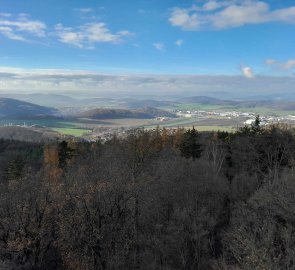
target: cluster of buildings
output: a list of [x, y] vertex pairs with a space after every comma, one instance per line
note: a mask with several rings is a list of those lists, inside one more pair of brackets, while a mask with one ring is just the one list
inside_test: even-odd
[[[193, 117], [203, 119], [209, 118], [226, 119], [240, 119], [241, 123], [242, 124], [249, 125], [254, 122], [257, 115], [257, 113], [251, 112], [229, 111], [215, 111], [193, 110], [192, 111], [188, 110], [186, 111], [180, 110], [175, 112], [178, 117], [185, 118], [191, 118]], [[265, 125], [277, 123], [280, 123], [295, 124], [295, 115], [279, 116], [266, 116], [260, 115], [261, 125]]]

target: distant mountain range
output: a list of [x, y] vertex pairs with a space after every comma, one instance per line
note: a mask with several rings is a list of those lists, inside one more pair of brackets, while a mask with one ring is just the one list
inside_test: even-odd
[[101, 119], [119, 119], [128, 118], [147, 119], [157, 117], [175, 117], [175, 114], [162, 110], [155, 108], [145, 108], [141, 109], [132, 110], [124, 109], [95, 109], [83, 112], [76, 115], [75, 116], [75, 117], [80, 118]]
[[122, 104], [128, 108], [133, 109], [143, 108], [150, 107], [161, 107], [174, 106], [179, 103], [176, 101], [167, 101], [150, 99], [144, 100], [128, 99], [124, 99], [122, 103]]
[[3, 118], [7, 118], [14, 119], [18, 118], [22, 119], [43, 118], [53, 117], [57, 117], [59, 113], [57, 109], [38, 105], [14, 99], [8, 98], [0, 98], [0, 119]]
[[[138, 100], [135, 98], [124, 98], [120, 99], [110, 98], [103, 98], [99, 97], [91, 99], [77, 99], [63, 95], [41, 94], [31, 94], [29, 95], [20, 95], [20, 98], [29, 100], [30, 102], [11, 98], [0, 98], [0, 119], [34, 119], [59, 117], [82, 118], [103, 119], [130, 118], [147, 119], [157, 117], [176, 117], [171, 112], [173, 108], [177, 108], [180, 104], [213, 105], [219, 106], [222, 109], [236, 110], [244, 108], [248, 109], [265, 108], [272, 110], [291, 111], [295, 111], [295, 101], [289, 101], [276, 99], [262, 100], [255, 99], [247, 100], [233, 100], [221, 99], [205, 96], [197, 96], [187, 97], [171, 100], [160, 100], [152, 99]], [[44, 106], [45, 103], [52, 104], [52, 106]], [[166, 111], [166, 108], [170, 108], [170, 112]], [[68, 104], [64, 107], [60, 104]], [[32, 101], [35, 100], [36, 104]]]
[[[54, 108], [42, 106], [31, 103], [10, 98], [0, 98], [0, 119], [32, 119], [49, 118], [56, 117], [60, 116], [60, 111]], [[73, 109], [71, 116], [68, 117], [73, 118], [80, 118], [103, 119], [115, 119], [130, 118], [147, 119], [157, 117], [175, 117], [175, 114], [157, 108], [151, 107], [144, 107], [146, 108], [134, 109], [114, 109], [98, 108], [75, 113]], [[140, 105], [149, 104], [154, 104], [153, 102], [145, 103], [145, 102]]]
[[273, 99], [267, 100], [225, 100], [204, 96], [194, 96], [192, 97], [187, 97], [179, 99], [180, 104], [181, 103], [193, 103], [205, 105], [215, 105], [227, 107], [233, 107], [237, 109], [242, 108], [255, 108], [264, 107], [272, 109], [287, 111], [291, 111], [295, 110], [295, 101], [275, 100]]

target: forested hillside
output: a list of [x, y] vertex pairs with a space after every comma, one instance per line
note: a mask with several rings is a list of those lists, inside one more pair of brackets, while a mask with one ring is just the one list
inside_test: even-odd
[[56, 109], [42, 106], [14, 99], [8, 98], [1, 98], [0, 96], [0, 120], [1, 118], [16, 119], [33, 119], [44, 118], [55, 117], [58, 115], [58, 111]]
[[176, 269], [295, 269], [295, 180], [294, 176], [295, 146], [294, 130], [285, 126], [274, 126], [261, 128], [257, 117], [256, 122], [233, 133], [222, 132], [200, 133], [194, 128], [187, 130], [179, 129], [175, 130], [157, 129], [153, 131], [138, 130], [130, 132], [126, 138], [121, 139], [116, 137], [106, 143], [68, 142], [53, 142], [46, 144], [37, 144], [0, 140], [0, 269]]
[[95, 109], [87, 111], [80, 113], [74, 116], [82, 118], [101, 119], [115, 119], [130, 118], [147, 119], [157, 117], [175, 117], [175, 114], [162, 110], [155, 108], [149, 107], [145, 107], [147, 108], [135, 109], [137, 110], [117, 109]]

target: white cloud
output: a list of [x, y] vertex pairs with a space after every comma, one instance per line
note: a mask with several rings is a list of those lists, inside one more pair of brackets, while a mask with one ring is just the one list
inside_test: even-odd
[[15, 33], [10, 27], [4, 26], [0, 26], [0, 33], [10, 39], [15, 40], [21, 41], [25, 41], [25, 38], [22, 36]]
[[242, 67], [241, 71], [242, 71], [243, 76], [250, 79], [250, 78], [254, 78], [254, 73], [251, 67]]
[[277, 68], [284, 70], [290, 70], [294, 68], [295, 68], [295, 59], [290, 59], [284, 62], [278, 61], [274, 59], [267, 59], [265, 62], [267, 65], [276, 67]]
[[207, 11], [213, 11], [225, 6], [229, 5], [229, 1], [209, 1], [207, 2], [203, 5], [202, 10]]
[[271, 19], [274, 21], [280, 21], [288, 23], [294, 23], [295, 21], [295, 6], [292, 7], [278, 10], [277, 10], [271, 13]]
[[115, 94], [126, 93], [134, 95], [160, 95], [164, 96], [173, 95], [207, 95], [211, 93], [218, 94], [224, 96], [225, 91], [231, 97], [256, 95], [261, 94], [265, 95], [282, 93], [282, 89], [286, 94], [294, 90], [295, 80], [295, 76], [283, 77], [278, 77], [256, 76], [250, 80], [242, 76], [202, 75], [164, 75], [142, 74], [107, 74], [103, 73], [79, 70], [31, 69], [27, 69], [0, 67], [0, 93], [23, 92], [23, 93], [34, 92], [76, 93], [99, 96], [101, 94], [106, 94], [110, 95]]
[[[120, 43], [127, 37], [133, 35], [129, 31], [123, 30], [116, 32], [111, 32], [105, 23], [101, 22], [92, 22], [90, 23], [86, 23], [77, 27], [66, 27], [61, 24], [55, 25], [54, 31], [54, 35], [57, 36], [60, 42], [68, 44], [81, 48], [94, 48], [97, 43]], [[21, 13], [16, 16], [14, 16], [8, 13], [0, 13], [0, 35], [4, 36], [12, 40], [29, 42], [33, 40], [33, 38], [43, 38], [46, 36], [46, 32], [47, 27], [45, 23], [41, 21], [31, 19], [29, 14]], [[79, 12], [86, 14], [94, 11], [90, 8], [78, 9]]]
[[89, 23], [82, 25], [77, 28], [65, 27], [62, 24], [58, 24], [55, 26], [56, 34], [59, 38], [59, 42], [70, 44], [77, 47], [82, 48], [90, 48], [94, 47], [98, 43], [120, 43], [124, 38], [133, 34], [126, 30], [124, 30], [114, 33], [112, 33], [107, 27], [105, 23], [101, 22], [96, 22], [94, 23]]
[[157, 43], [153, 43], [154, 48], [155, 48], [160, 51], [162, 51], [166, 48], [165, 47], [164, 43], [160, 42], [155, 42]]
[[175, 41], [175, 45], [179, 47], [181, 47], [183, 44], [183, 40], [179, 39]]
[[185, 9], [175, 8], [172, 13], [169, 19], [169, 23], [170, 22], [172, 26], [176, 26], [180, 27], [185, 30], [194, 30], [199, 28], [201, 24], [199, 16], [198, 17], [197, 13], [191, 13], [189, 9]]
[[30, 16], [26, 14], [19, 14], [15, 17], [8, 13], [0, 13], [0, 33], [8, 38], [13, 40], [24, 41], [29, 41], [32, 37], [36, 37], [40, 38], [45, 36], [46, 24], [40, 21], [30, 19]]
[[293, 6], [281, 9], [271, 10], [270, 5], [266, 2], [255, 0], [240, 1], [238, 0], [233, 0], [231, 1], [207, 1], [204, 5], [200, 6], [193, 5], [189, 8], [179, 8], [177, 7], [173, 9], [170, 15], [169, 21], [172, 26], [179, 27], [184, 30], [196, 31], [206, 29], [221, 29], [237, 27], [249, 24], [258, 24], [272, 22], [295, 23], [295, 6]]

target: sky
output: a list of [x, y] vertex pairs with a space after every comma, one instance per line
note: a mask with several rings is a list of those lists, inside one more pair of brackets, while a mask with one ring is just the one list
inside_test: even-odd
[[295, 69], [295, 0], [278, 1], [274, 0], [263, 1], [251, 0], [127, 0], [57, 0], [0, 0], [0, 91], [5, 92], [13, 91], [26, 92], [50, 91], [61, 92], [90, 92], [97, 95], [109, 91], [113, 93], [128, 91], [136, 93], [167, 94], [190, 94], [224, 92], [238, 92], [251, 95], [258, 92], [264, 94], [294, 91]]

